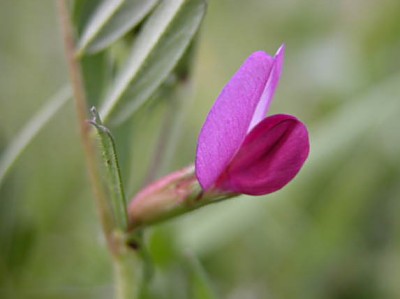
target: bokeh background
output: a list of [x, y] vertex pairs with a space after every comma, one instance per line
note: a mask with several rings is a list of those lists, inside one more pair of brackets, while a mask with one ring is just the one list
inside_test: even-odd
[[[287, 188], [271, 195], [254, 198], [244, 196], [211, 206], [156, 226], [148, 231], [147, 239], [156, 270], [152, 286], [152, 298], [206, 298], [341, 299], [400, 299], [400, 58], [400, 2], [396, 0], [354, 0], [350, 1], [284, 0], [211, 0], [199, 39], [191, 84], [192, 89], [185, 102], [174, 141], [176, 146], [164, 165], [161, 175], [193, 162], [197, 135], [208, 112], [219, 92], [246, 57], [255, 50], [264, 50], [272, 54], [284, 42], [287, 48], [284, 72], [271, 112], [296, 115], [308, 125], [311, 139], [311, 155], [303, 170]], [[32, 142], [0, 185], [0, 298], [109, 298], [112, 294], [112, 271], [86, 175], [73, 104], [70, 100]], [[0, 154], [35, 112], [68, 81], [54, 1], [18, 1], [2, 0], [0, 6]], [[135, 116], [130, 126], [116, 133], [127, 192], [131, 196], [143, 184], [163, 122], [163, 114], [170, 109], [169, 102], [161, 99], [143, 107]]]

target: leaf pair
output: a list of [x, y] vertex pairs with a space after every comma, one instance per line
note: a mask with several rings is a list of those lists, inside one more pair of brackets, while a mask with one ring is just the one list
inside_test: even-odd
[[165, 0], [158, 3], [154, 0], [147, 1], [133, 0], [115, 0], [113, 1], [104, 1], [98, 5], [83, 32], [79, 42], [78, 54], [82, 55], [94, 53], [105, 49], [126, 33], [137, 25], [151, 12], [135, 39], [127, 59], [122, 68], [118, 70], [106, 93], [100, 110], [100, 114], [106, 123], [121, 123], [131, 116], [142, 104], [146, 102], [167, 78], [182, 57], [191, 41], [197, 32], [206, 10], [205, 0]]

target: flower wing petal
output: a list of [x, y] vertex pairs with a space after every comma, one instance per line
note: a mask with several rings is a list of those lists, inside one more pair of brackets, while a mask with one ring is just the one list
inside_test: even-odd
[[248, 132], [254, 127], [262, 120], [263, 120], [268, 112], [280, 79], [282, 73], [285, 53], [285, 45], [282, 45], [276, 53], [271, 71], [264, 89], [259, 102], [253, 116], [251, 123], [249, 127]]
[[226, 169], [219, 178], [216, 184], [216, 188], [227, 191], [252, 195], [262, 195], [271, 193], [280, 189], [292, 180], [297, 174], [308, 157], [309, 151], [309, 138], [307, 129], [304, 124], [294, 117], [289, 115], [275, 115], [266, 118], [253, 129], [246, 138], [240, 149]]
[[203, 189], [206, 190], [213, 186], [216, 180], [230, 162], [244, 140], [248, 131], [255, 112], [260, 101], [272, 69], [275, 59], [264, 52], [255, 52], [247, 59], [224, 88], [218, 98], [211, 110], [200, 133], [198, 141], [196, 160], [196, 175]]

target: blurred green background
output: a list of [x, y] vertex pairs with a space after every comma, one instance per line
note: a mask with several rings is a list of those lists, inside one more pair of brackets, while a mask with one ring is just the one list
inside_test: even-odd
[[[400, 299], [400, 117], [400, 0], [353, 0], [349, 1], [285, 0], [215, 0], [210, 2], [202, 28], [194, 68], [191, 96], [187, 97], [179, 141], [163, 172], [169, 172], [193, 162], [197, 135], [210, 108], [224, 85], [248, 55], [259, 49], [273, 54], [283, 42], [287, 48], [284, 72], [271, 112], [293, 114], [308, 124], [311, 140], [311, 154], [303, 170], [287, 188], [271, 195], [254, 198], [244, 196], [202, 209], [150, 229], [147, 238], [156, 270], [149, 298], [178, 298], [370, 299]], [[28, 147], [0, 187], [0, 298], [110, 298], [112, 294], [112, 271], [86, 175], [73, 104], [70, 100]], [[0, 5], [0, 150], [4, 149], [31, 116], [68, 81], [54, 1], [2, 1]], [[131, 197], [144, 181], [168, 101], [159, 100], [143, 107], [128, 127], [116, 133], [127, 192]]]

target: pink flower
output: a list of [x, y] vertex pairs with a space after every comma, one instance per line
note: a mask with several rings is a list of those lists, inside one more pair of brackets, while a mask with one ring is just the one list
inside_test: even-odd
[[309, 139], [306, 126], [293, 116], [281, 114], [266, 117], [282, 72], [285, 49], [282, 45], [273, 58], [265, 52], [255, 52], [247, 59], [222, 91], [210, 112], [199, 136], [195, 166], [196, 177], [204, 191], [214, 190], [230, 193], [240, 193], [252, 195], [260, 195], [272, 193], [282, 188], [297, 175], [309, 154]]
[[210, 112], [199, 136], [195, 167], [189, 167], [162, 178], [140, 191], [130, 203], [128, 210], [130, 230], [141, 227], [196, 209], [208, 204], [240, 194], [259, 195], [268, 194], [279, 190], [293, 179], [300, 170], [309, 154], [309, 139], [307, 129], [303, 123], [293, 116], [281, 114], [266, 117], [282, 72], [284, 56], [284, 46], [282, 46], [274, 57], [262, 52], [253, 53], [244, 63], [223, 90]]

